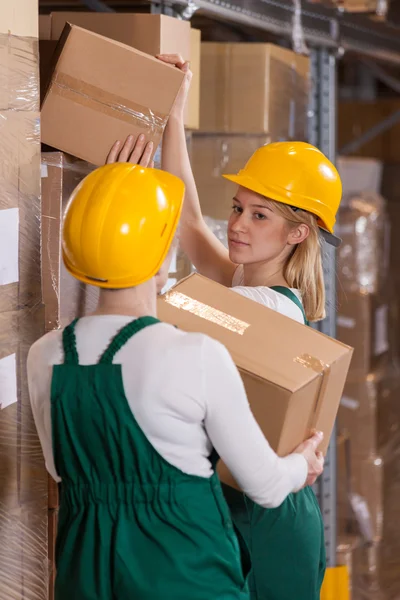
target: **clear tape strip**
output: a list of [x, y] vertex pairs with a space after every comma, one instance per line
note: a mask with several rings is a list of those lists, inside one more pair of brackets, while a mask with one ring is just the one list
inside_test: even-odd
[[134, 121], [145, 124], [146, 128], [159, 133], [163, 132], [168, 119], [168, 115], [157, 113], [145, 106], [107, 92], [97, 87], [63, 73], [57, 73], [51, 84], [51, 88], [54, 93], [64, 97], [68, 97], [74, 101], [84, 105], [90, 105], [91, 109], [124, 121], [131, 123]]
[[164, 298], [165, 301], [175, 307], [189, 312], [199, 317], [214, 323], [231, 331], [242, 336], [251, 325], [230, 315], [192, 298], [182, 293], [174, 291], [171, 291], [166, 294]]

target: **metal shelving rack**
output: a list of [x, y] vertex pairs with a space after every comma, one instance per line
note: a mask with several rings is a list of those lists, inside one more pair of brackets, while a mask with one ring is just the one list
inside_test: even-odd
[[[220, 20], [251, 27], [293, 40], [293, 27], [301, 25], [302, 41], [310, 49], [311, 65], [311, 81], [309, 119], [309, 140], [323, 151], [334, 162], [336, 158], [337, 62], [345, 52], [351, 52], [389, 64], [400, 66], [400, 30], [389, 26], [382, 22], [375, 22], [365, 16], [346, 14], [298, 0], [174, 0], [159, 4], [153, 0], [152, 11], [175, 15], [190, 20], [195, 12]], [[326, 461], [324, 474], [316, 486], [316, 490], [324, 520], [326, 539], [327, 562], [330, 567], [336, 566], [336, 440], [333, 434]], [[336, 268], [334, 250], [326, 247], [324, 251], [324, 263], [327, 297], [327, 317], [318, 327], [322, 332], [334, 337], [336, 332], [336, 292], [335, 288]]]

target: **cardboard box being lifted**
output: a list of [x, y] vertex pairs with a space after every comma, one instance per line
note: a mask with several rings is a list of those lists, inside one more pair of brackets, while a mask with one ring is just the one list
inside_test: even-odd
[[111, 39], [128, 45], [140, 51], [153, 56], [160, 54], [179, 54], [186, 60], [190, 61], [193, 74], [193, 78], [188, 100], [188, 104], [185, 119], [185, 126], [189, 129], [199, 129], [199, 103], [200, 89], [199, 85], [200, 71], [200, 31], [191, 29], [190, 22], [164, 15], [129, 13], [62, 12], [58, 11], [51, 14], [51, 40], [59, 40], [66, 22], [78, 26]]
[[138, 135], [142, 133], [154, 144], [154, 152], [159, 144], [170, 112], [184, 79], [182, 72], [130, 47], [75, 26], [66, 25], [54, 57], [57, 61], [54, 65], [48, 87], [42, 105], [41, 124], [42, 142], [95, 165], [99, 166], [103, 164], [112, 145], [118, 139], [125, 139], [129, 134]]
[[242, 296], [227, 288], [195, 273], [183, 280], [158, 300], [158, 315], [161, 320], [187, 331], [204, 333], [224, 344], [229, 351], [242, 376], [251, 408], [256, 419], [272, 447], [282, 457], [291, 452], [310, 435], [311, 430], [315, 428], [323, 431], [325, 435], [321, 450], [326, 452], [343, 390], [352, 354], [351, 348], [314, 330]]

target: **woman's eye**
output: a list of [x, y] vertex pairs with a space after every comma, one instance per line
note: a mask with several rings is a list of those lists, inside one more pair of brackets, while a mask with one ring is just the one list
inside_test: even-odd
[[242, 211], [241, 207], [234, 205], [232, 206], [233, 212], [238, 214], [242, 212]]
[[260, 213], [255, 213], [255, 216], [257, 220], [265, 220], [267, 218], [264, 214]]

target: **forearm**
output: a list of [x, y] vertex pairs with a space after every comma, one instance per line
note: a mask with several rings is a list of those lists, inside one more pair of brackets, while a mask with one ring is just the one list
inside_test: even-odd
[[183, 180], [186, 189], [185, 200], [182, 213], [181, 222], [183, 227], [195, 227], [204, 222], [203, 219], [197, 190], [188, 153], [184, 125], [181, 119], [172, 116], [169, 120], [163, 138], [161, 163], [162, 169], [178, 177]]

